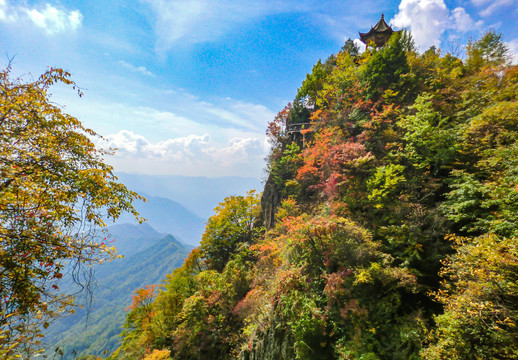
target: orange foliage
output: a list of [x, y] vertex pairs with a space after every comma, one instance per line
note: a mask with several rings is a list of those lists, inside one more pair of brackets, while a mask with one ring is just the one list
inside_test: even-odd
[[132, 304], [125, 309], [127, 311], [133, 310], [137, 308], [147, 306], [151, 304], [154, 296], [155, 290], [158, 285], [147, 285], [143, 288], [137, 289], [132, 297]]
[[347, 139], [340, 127], [322, 129], [315, 137], [314, 143], [302, 152], [303, 164], [298, 170], [297, 177], [298, 180], [304, 180], [317, 183], [312, 187], [324, 190], [324, 194], [331, 198], [335, 197], [338, 193], [338, 186], [345, 183], [349, 177], [353, 177], [357, 168], [363, 163], [371, 159], [373, 155], [366, 150], [364, 145], [351, 139]]

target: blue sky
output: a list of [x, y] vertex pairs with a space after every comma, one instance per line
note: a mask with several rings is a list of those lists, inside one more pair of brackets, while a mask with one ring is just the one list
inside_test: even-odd
[[263, 177], [268, 146], [265, 140], [265, 126], [295, 95], [297, 89], [315, 62], [337, 52], [347, 38], [358, 39], [358, 31], [366, 31], [379, 20], [382, 12], [395, 29], [410, 29], [421, 51], [432, 45], [461, 55], [469, 38], [478, 39], [487, 29], [500, 32], [518, 63], [518, 0], [409, 0], [319, 1], [297, 0], [274, 1], [188, 0], [61, 0], [33, 1], [0, 0], [0, 48], [5, 55], [2, 60], [3, 67], [14, 56], [14, 75], [36, 77], [49, 66], [61, 67], [71, 72], [75, 81], [84, 89], [85, 96], [79, 99], [72, 90], [59, 87], [54, 90], [54, 101], [65, 106], [65, 110], [108, 139], [101, 145], [118, 147], [118, 154], [108, 160], [119, 171], [154, 174], [172, 174], [211, 177], [229, 175]]

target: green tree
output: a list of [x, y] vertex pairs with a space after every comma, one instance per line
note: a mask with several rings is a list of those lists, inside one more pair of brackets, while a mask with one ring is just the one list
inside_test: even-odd
[[415, 167], [419, 169], [430, 169], [433, 175], [437, 175], [441, 169], [450, 165], [456, 157], [455, 134], [453, 130], [453, 123], [451, 119], [445, 118], [433, 107], [433, 97], [429, 94], [424, 93], [419, 95], [414, 104], [408, 108], [417, 112], [400, 120], [398, 125], [406, 131], [402, 139], [405, 141], [405, 149], [404, 153], [408, 161]]
[[436, 317], [437, 328], [432, 334], [432, 342], [421, 354], [427, 359], [518, 359], [517, 345], [518, 341], [518, 303], [516, 299], [518, 292], [518, 248], [516, 239], [501, 239], [494, 235], [488, 234], [474, 239], [456, 237], [452, 239], [457, 246], [458, 251], [447, 260], [441, 274], [445, 279], [443, 289], [435, 293], [436, 299], [445, 305], [445, 313]]
[[386, 46], [375, 51], [365, 65], [363, 73], [363, 78], [367, 88], [367, 96], [372, 99], [377, 99], [382, 95], [384, 91], [389, 90], [400, 92], [404, 90], [402, 79], [402, 75], [408, 73], [410, 69], [407, 60], [407, 56], [405, 50], [406, 45], [405, 40], [400, 33], [394, 33], [391, 37]]
[[309, 103], [314, 104], [317, 97], [317, 93], [322, 89], [322, 87], [326, 80], [326, 78], [329, 74], [330, 70], [325, 64], [322, 64], [321, 60], [317, 60], [319, 61], [314, 65], [310, 74], [307, 74], [305, 79], [302, 84], [297, 93], [296, 100], [301, 101], [304, 99], [307, 99]]
[[359, 56], [360, 54], [360, 49], [358, 45], [350, 38], [347, 39], [345, 43], [341, 50], [348, 53], [350, 56], [354, 58]]
[[201, 248], [206, 258], [209, 268], [219, 271], [223, 270], [226, 264], [240, 244], [246, 243], [250, 243], [260, 230], [256, 225], [260, 212], [259, 202], [260, 200], [259, 195], [252, 191], [245, 196], [231, 196], [227, 198], [215, 208], [215, 214], [208, 220], [205, 232], [202, 236]]
[[467, 67], [473, 71], [477, 71], [484, 66], [497, 66], [505, 64], [509, 60], [508, 49], [502, 41], [502, 35], [491, 31], [486, 33], [481, 39], [475, 42], [470, 42], [467, 47], [467, 53], [468, 57], [467, 62]]
[[104, 261], [113, 257], [116, 251], [101, 241], [97, 228], [105, 226], [105, 219], [115, 219], [126, 210], [138, 216], [131, 202], [140, 197], [118, 182], [112, 171], [112, 167], [104, 163], [103, 156], [109, 153], [95, 147], [92, 138], [101, 138], [95, 132], [84, 127], [78, 119], [63, 112], [60, 107], [51, 102], [49, 90], [53, 84], [60, 83], [78, 88], [70, 78], [70, 74], [61, 69], [51, 68], [33, 82], [10, 78], [11, 66], [0, 72], [0, 326], [1, 346], [9, 356], [16, 352], [17, 345], [30, 343], [40, 332], [41, 326], [47, 327], [49, 321], [64, 312], [72, 302], [74, 297], [59, 293], [59, 280], [69, 271], [76, 280], [81, 271], [90, 264]]

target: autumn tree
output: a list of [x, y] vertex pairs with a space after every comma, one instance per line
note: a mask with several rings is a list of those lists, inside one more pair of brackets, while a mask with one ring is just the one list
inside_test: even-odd
[[54, 318], [60, 315], [73, 301], [73, 297], [59, 292], [59, 280], [68, 273], [77, 281], [83, 269], [92, 263], [101, 262], [114, 256], [115, 249], [107, 246], [99, 236], [97, 229], [104, 227], [106, 219], [115, 219], [123, 212], [127, 211], [138, 217], [132, 203], [139, 196], [118, 182], [110, 166], [103, 161], [103, 156], [110, 152], [96, 148], [92, 140], [102, 138], [93, 131], [84, 127], [78, 119], [63, 112], [61, 107], [51, 102], [50, 87], [55, 84], [69, 85], [81, 95], [76, 85], [70, 78], [70, 74], [62, 69], [51, 68], [37, 79], [27, 82], [21, 79], [12, 79], [10, 66], [0, 73], [0, 344], [2, 355], [8, 357], [16, 352], [17, 345], [30, 342]]
[[261, 230], [256, 223], [260, 214], [259, 201], [259, 195], [252, 191], [245, 196], [231, 196], [227, 198], [215, 208], [215, 214], [208, 220], [204, 234], [202, 236], [201, 249], [206, 258], [207, 263], [210, 269], [221, 271], [233, 254], [241, 244], [249, 244], [253, 239]]
[[518, 288], [516, 280], [518, 276], [518, 248], [516, 239], [501, 239], [491, 234], [472, 239], [459, 237], [452, 238], [457, 247], [458, 252], [448, 258], [440, 274], [445, 277], [444, 288], [435, 293], [436, 299], [445, 305], [445, 312], [436, 317], [437, 327], [431, 336], [432, 344], [421, 353], [425, 359], [517, 359], [518, 328], [516, 323], [518, 319], [518, 304], [516, 300]]
[[[172, 359], [459, 359], [517, 359], [518, 319], [517, 297], [518, 179], [518, 66], [511, 66], [500, 35], [490, 33], [470, 44], [464, 61], [433, 47], [419, 55], [407, 34], [395, 34], [384, 48], [370, 48], [356, 57], [346, 47], [323, 63], [318, 62], [301, 86], [293, 102], [271, 122], [267, 131], [272, 147], [267, 166], [269, 176], [265, 191], [275, 184], [271, 198], [280, 202], [266, 232], [249, 232], [248, 205], [244, 198], [227, 198], [208, 223], [201, 248], [189, 258], [183, 270], [173, 273], [167, 286], [154, 303], [157, 324], [166, 324], [162, 335], [139, 328], [147, 348], [169, 351]], [[301, 132], [307, 140], [286, 133], [289, 124], [310, 122]]]
[[[166, 354], [173, 359], [224, 359], [240, 343], [243, 324], [234, 308], [249, 290], [255, 258], [249, 246], [256, 241], [262, 231], [257, 222], [259, 195], [252, 191], [243, 196], [228, 196], [215, 210], [215, 214], [210, 218], [200, 247], [192, 250], [182, 266], [168, 275], [166, 281], [151, 305], [149, 302], [153, 296], [152, 288], [147, 287], [136, 292], [124, 328], [122, 346], [108, 359], [140, 359], [144, 357], [151, 359], [160, 358]], [[159, 350], [161, 352], [148, 352], [149, 348]]]

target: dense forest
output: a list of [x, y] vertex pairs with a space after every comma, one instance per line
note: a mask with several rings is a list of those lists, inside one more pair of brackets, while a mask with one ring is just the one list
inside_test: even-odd
[[[384, 47], [369, 46], [362, 54], [350, 39], [337, 54], [315, 64], [292, 101], [271, 121], [266, 132], [271, 144], [264, 192], [226, 197], [208, 221], [200, 246], [191, 251], [182, 266], [170, 273], [160, 286], [150, 284], [136, 291], [129, 306], [120, 347], [107, 358], [111, 360], [235, 359], [246, 360], [301, 359], [518, 359], [518, 66], [512, 65], [500, 35], [490, 32], [468, 44], [464, 58], [432, 48], [420, 54], [408, 33], [395, 33]], [[91, 265], [117, 257], [96, 229], [127, 211], [141, 221], [132, 203], [141, 197], [121, 184], [102, 158], [108, 152], [97, 149], [91, 140], [98, 136], [47, 99], [50, 86], [59, 82], [77, 88], [63, 69], [51, 69], [30, 84], [10, 78], [10, 67], [0, 73], [0, 241], [0, 358], [29, 358], [48, 324], [68, 311], [74, 296], [60, 294], [60, 280], [67, 274], [79, 281]]]
[[384, 47], [369, 46], [363, 54], [349, 39], [339, 53], [317, 63], [302, 84], [292, 103], [287, 105], [268, 126], [267, 133], [272, 146], [267, 165], [268, 177], [262, 197], [255, 193], [225, 198], [209, 220], [200, 246], [192, 251], [183, 265], [168, 276], [161, 288], [147, 287], [135, 293], [119, 348], [109, 359], [371, 359], [518, 359], [518, 67], [511, 64], [501, 36], [492, 32], [468, 44], [464, 58], [432, 48], [419, 54], [408, 33], [395, 33]]

